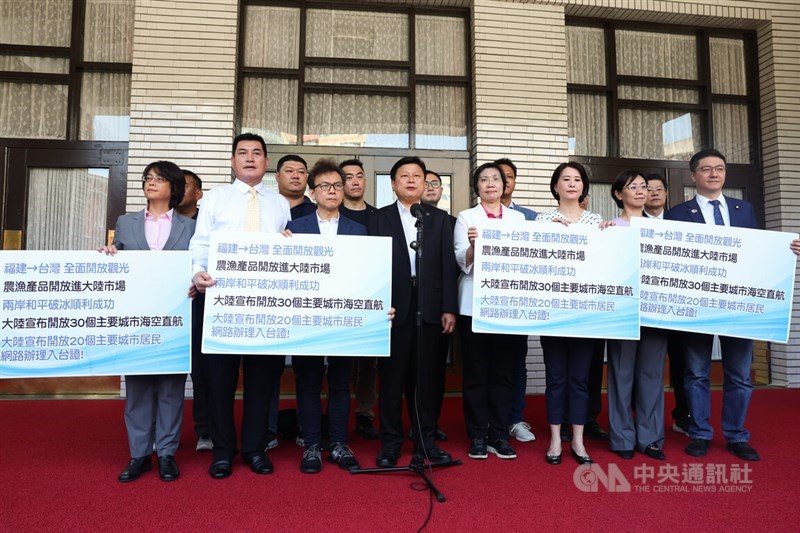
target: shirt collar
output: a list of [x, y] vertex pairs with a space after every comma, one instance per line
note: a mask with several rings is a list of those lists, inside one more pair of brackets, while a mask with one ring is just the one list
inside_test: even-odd
[[153, 216], [146, 208], [145, 213], [145, 220], [155, 220], [165, 218], [171, 222], [173, 217], [174, 209], [171, 209], [158, 217]]
[[[250, 185], [249, 185], [237, 178], [232, 184], [237, 190], [243, 194], [247, 194], [251, 187]], [[257, 194], [262, 195], [265, 189], [263, 179], [257, 184], [252, 186], [252, 188], [256, 190]]]
[[316, 212], [318, 223], [319, 224], [338, 223], [341, 214], [337, 214], [335, 218], [328, 220], [323, 219], [319, 216], [319, 212], [318, 211]]
[[[710, 203], [711, 199], [700, 194], [696, 194], [696, 199], [700, 208], [702, 209], [706, 207]], [[721, 208], [727, 208], [727, 203], [726, 203], [724, 195], [720, 194], [715, 200], [719, 200]]]

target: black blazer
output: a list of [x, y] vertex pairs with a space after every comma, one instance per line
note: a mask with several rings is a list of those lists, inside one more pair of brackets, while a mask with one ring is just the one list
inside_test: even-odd
[[[421, 203], [425, 215], [423, 221], [423, 269], [422, 278], [424, 297], [422, 312], [423, 321], [430, 324], [440, 324], [442, 313], [457, 313], [457, 266], [455, 261], [452, 226], [447, 212]], [[369, 235], [391, 237], [393, 241], [392, 248], [392, 304], [396, 312], [394, 323], [398, 326], [413, 318], [410, 314], [410, 305], [413, 288], [410, 283], [411, 273], [409, 258], [409, 249], [398, 210], [397, 201], [372, 213], [368, 220]]]

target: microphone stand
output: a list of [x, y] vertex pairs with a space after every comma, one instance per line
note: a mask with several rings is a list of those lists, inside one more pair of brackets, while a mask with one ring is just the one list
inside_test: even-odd
[[414, 453], [409, 466], [361, 469], [351, 470], [350, 474], [397, 472], [412, 472], [420, 476], [430, 491], [439, 502], [445, 502], [446, 498], [436, 487], [426, 473], [426, 468], [432, 473], [432, 469], [461, 465], [461, 460], [453, 460], [440, 463], [425, 463], [427, 454], [424, 447], [417, 398], [421, 376], [421, 361], [424, 344], [424, 324], [422, 314], [424, 296], [423, 283], [423, 225], [425, 212], [419, 203], [411, 206], [411, 212], [417, 220], [416, 225], [417, 230], [416, 239], [408, 246], [416, 252], [417, 306], [415, 317], [415, 324], [417, 328], [415, 358], [415, 365], [417, 369], [417, 377], [414, 389], [414, 403], [417, 424], [416, 433], [422, 449]]

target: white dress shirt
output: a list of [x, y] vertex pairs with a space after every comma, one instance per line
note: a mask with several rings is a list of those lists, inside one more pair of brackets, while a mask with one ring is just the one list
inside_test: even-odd
[[410, 248], [410, 244], [416, 240], [417, 234], [417, 230], [416, 225], [417, 219], [411, 214], [410, 209], [405, 208], [403, 204], [398, 199], [397, 204], [406, 239], [407, 249], [409, 253], [409, 259], [411, 267], [411, 275], [416, 277], [416, 251]]
[[321, 236], [322, 235], [337, 235], [338, 231], [339, 216], [333, 219], [329, 220], [325, 220], [319, 217], [319, 213], [317, 210], [317, 218]]
[[[213, 231], [243, 231], [247, 205], [250, 200], [249, 186], [237, 178], [232, 184], [218, 187], [206, 192], [201, 201], [194, 235], [190, 243], [189, 248], [192, 254], [193, 274], [203, 271], [207, 271], [210, 234]], [[281, 232], [291, 219], [289, 203], [284, 197], [265, 188], [262, 181], [254, 187], [258, 194], [260, 211], [260, 226], [262, 232]]]
[[[714, 218], [714, 206], [710, 204], [710, 199], [699, 194], [696, 194], [696, 200], [699, 206], [704, 219], [707, 225], [716, 225]], [[724, 196], [720, 194], [716, 199], [720, 201], [720, 209], [725, 226], [730, 226], [730, 217], [727, 205]]]
[[[473, 264], [466, 265], [466, 256], [470, 245], [467, 232], [470, 227], [475, 227], [479, 230], [489, 218], [483, 206], [479, 204], [474, 207], [461, 212], [458, 216], [454, 232], [455, 255], [456, 261], [463, 274], [460, 278], [458, 287], [459, 307], [459, 313], [471, 317], [473, 313], [473, 291], [474, 275]], [[501, 204], [501, 216], [503, 220], [513, 221], [517, 224], [526, 222], [524, 214], [518, 211], [507, 208]]]

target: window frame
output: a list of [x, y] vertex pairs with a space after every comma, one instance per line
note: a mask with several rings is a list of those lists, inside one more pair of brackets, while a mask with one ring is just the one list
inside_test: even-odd
[[[84, 32], [86, 24], [86, 0], [72, 0], [70, 46], [66, 47], [31, 45], [0, 44], [0, 54], [32, 56], [47, 58], [68, 58], [68, 74], [8, 71], [0, 71], [0, 81], [36, 84], [67, 85], [68, 90], [66, 112], [66, 128], [65, 137], [57, 140], [75, 141], [79, 140], [80, 126], [82, 75], [87, 72], [100, 73], [123, 73], [132, 74], [132, 63], [112, 62], [98, 62], [84, 61]], [[83, 139], [90, 142], [107, 142], [101, 140]], [[106, 141], [110, 142], [128, 142], [126, 141]]]
[[[750, 145], [750, 163], [742, 164], [761, 166], [760, 139], [760, 123], [757, 66], [757, 35], [754, 31], [699, 28], [690, 26], [651, 24], [626, 21], [600, 20], [581, 17], [567, 17], [566, 25], [599, 28], [604, 30], [606, 78], [606, 85], [591, 85], [567, 83], [567, 94], [604, 94], [607, 98], [607, 119], [609, 127], [607, 133], [608, 153], [604, 156], [577, 154], [573, 158], [615, 161], [619, 159], [629, 160], [620, 156], [619, 109], [654, 110], [673, 110], [699, 113], [702, 117], [701, 146], [715, 146], [713, 126], [713, 105], [719, 103], [733, 103], [747, 106], [747, 113], [750, 126], [748, 141]], [[697, 43], [698, 79], [656, 78], [617, 74], [615, 33], [617, 29], [647, 31], [658, 33], [694, 34]], [[742, 39], [744, 43], [746, 80], [746, 95], [728, 95], [711, 92], [710, 40], [713, 36]], [[699, 90], [699, 104], [618, 98], [619, 87], [623, 85], [628, 85], [667, 88], [690, 88]]]
[[[445, 8], [386, 5], [369, 2], [355, 4], [321, 0], [308, 1], [264, 0], [240, 0], [238, 48], [237, 52], [234, 130], [239, 133], [242, 127], [243, 95], [244, 78], [298, 80], [297, 96], [296, 143], [279, 146], [312, 146], [303, 144], [306, 92], [321, 94], [402, 96], [408, 98], [407, 117], [409, 127], [407, 148], [384, 147], [393, 150], [416, 150], [416, 85], [456, 86], [465, 88], [464, 122], [466, 126], [466, 150], [471, 146], [472, 132], [471, 115], [472, 103], [470, 11], [463, 8]], [[408, 61], [306, 57], [306, 18], [308, 9], [325, 9], [343, 11], [394, 13], [406, 14], [408, 18]], [[299, 9], [299, 59], [297, 68], [245, 67], [244, 63], [246, 15], [248, 6], [290, 7]], [[428, 75], [416, 74], [416, 56], [415, 43], [416, 15], [433, 15], [464, 18], [465, 29], [465, 76]], [[348, 66], [370, 69], [385, 69], [405, 71], [408, 76], [407, 86], [345, 84], [314, 83], [305, 81], [306, 67], [334, 68]]]

